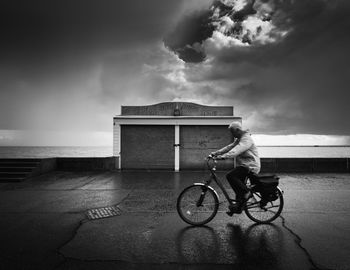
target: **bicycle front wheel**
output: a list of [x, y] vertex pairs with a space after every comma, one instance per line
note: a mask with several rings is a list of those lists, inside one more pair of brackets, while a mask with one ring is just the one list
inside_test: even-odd
[[282, 211], [284, 204], [283, 194], [281, 190], [277, 187], [277, 199], [273, 201], [263, 202], [260, 193], [256, 192], [253, 192], [252, 197], [245, 203], [244, 210], [247, 216], [252, 220], [258, 223], [270, 223], [278, 217]]
[[178, 213], [182, 220], [191, 225], [200, 226], [198, 225], [203, 225], [211, 221], [215, 216], [218, 210], [219, 202], [217, 194], [209, 187], [202, 184], [194, 184], [184, 189], [180, 194], [177, 200], [177, 209]]

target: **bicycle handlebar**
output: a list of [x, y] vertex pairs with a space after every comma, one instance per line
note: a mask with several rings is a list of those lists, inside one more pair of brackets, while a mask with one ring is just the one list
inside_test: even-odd
[[[211, 170], [216, 170], [217, 159], [218, 160], [224, 160], [227, 158], [216, 158], [218, 157], [211, 155], [213, 154], [209, 154], [205, 159], [207, 163], [208, 169]], [[210, 160], [214, 161], [213, 162], [213, 166], [210, 165]]]
[[208, 158], [207, 156], [206, 160], [210, 160], [211, 159], [215, 161], [218, 160], [225, 160], [225, 158], [219, 158], [210, 154], [209, 156], [208, 154]]
[[[217, 160], [220, 160], [214, 157], [216, 156], [214, 156], [210, 154], [206, 159], [207, 165], [209, 170], [214, 170], [215, 172], [216, 168]], [[210, 164], [210, 160], [214, 161], [213, 162], [213, 165]]]

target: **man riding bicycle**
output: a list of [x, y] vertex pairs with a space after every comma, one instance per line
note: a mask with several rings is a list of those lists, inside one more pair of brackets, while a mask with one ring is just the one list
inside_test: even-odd
[[241, 123], [233, 122], [228, 127], [233, 137], [233, 142], [223, 148], [211, 153], [211, 155], [218, 159], [236, 158], [236, 167], [225, 176], [236, 194], [237, 203], [232, 206], [230, 205], [227, 213], [230, 217], [235, 213], [241, 213], [243, 204], [250, 196], [249, 190], [244, 182], [250, 171], [258, 175], [261, 166], [257, 148], [248, 131], [242, 129]]

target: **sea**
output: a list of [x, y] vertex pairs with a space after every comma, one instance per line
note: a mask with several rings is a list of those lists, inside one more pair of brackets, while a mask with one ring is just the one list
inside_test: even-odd
[[[112, 146], [95, 147], [87, 147], [83, 146], [77, 147], [74, 146], [60, 147], [10, 147], [0, 147], [0, 158], [34, 158], [57, 157], [106, 157], [113, 156], [113, 150]], [[350, 158], [350, 146], [258, 146], [259, 156], [265, 158]]]

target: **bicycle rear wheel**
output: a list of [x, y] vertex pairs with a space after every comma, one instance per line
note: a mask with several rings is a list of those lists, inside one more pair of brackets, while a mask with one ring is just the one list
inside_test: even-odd
[[178, 213], [182, 220], [191, 225], [197, 226], [206, 224], [214, 218], [218, 210], [219, 204], [218, 196], [216, 194], [211, 188], [202, 184], [194, 184], [184, 189], [180, 194], [177, 200], [177, 209]]
[[262, 201], [260, 193], [256, 192], [252, 192], [252, 197], [247, 201], [244, 207], [244, 211], [249, 218], [255, 222], [260, 223], [270, 223], [278, 217], [282, 211], [284, 204], [283, 194], [281, 190], [277, 187], [277, 199], [273, 201], [265, 202]]

